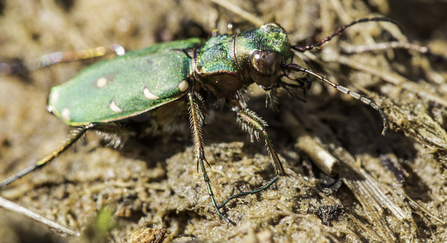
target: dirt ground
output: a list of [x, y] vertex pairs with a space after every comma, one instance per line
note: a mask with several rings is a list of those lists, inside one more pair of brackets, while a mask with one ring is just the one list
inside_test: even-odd
[[[16, 213], [0, 208], [0, 242], [146, 242], [151, 242], [152, 229], [165, 229], [164, 242], [447, 242], [447, 169], [447, 112], [447, 62], [445, 58], [420, 53], [416, 50], [394, 49], [346, 53], [352, 48], [396, 41], [413, 43], [429, 47], [433, 53], [447, 58], [447, 2], [439, 0], [343, 0], [251, 1], [233, 1], [241, 8], [264, 22], [277, 22], [287, 30], [291, 43], [305, 45], [317, 42], [353, 20], [366, 17], [386, 16], [400, 22], [405, 34], [391, 24], [365, 23], [352, 28], [322, 47], [299, 57], [305, 59], [312, 70], [374, 100], [384, 110], [391, 128], [381, 137], [382, 121], [378, 111], [316, 80], [304, 103], [284, 94], [279, 100], [279, 113], [265, 107], [265, 95], [253, 88], [249, 106], [269, 123], [268, 132], [283, 162], [287, 174], [267, 190], [231, 201], [221, 210], [235, 225], [225, 223], [215, 212], [210, 202], [205, 185], [194, 161], [188, 123], [178, 133], [132, 138], [119, 150], [108, 147], [92, 132], [45, 168], [20, 179], [1, 191], [1, 196], [63, 226], [81, 233], [80, 237], [68, 236]], [[232, 22], [235, 32], [257, 27], [239, 15], [210, 1], [200, 0], [165, 1], [59, 0], [0, 0], [0, 63], [26, 62], [56, 51], [80, 50], [117, 43], [131, 51], [157, 43], [193, 37], [209, 38], [216, 25], [220, 33], [228, 33], [227, 25]], [[68, 80], [97, 59], [58, 64], [19, 76], [0, 76], [0, 181], [49, 154], [67, 139], [70, 128], [46, 111], [46, 99], [51, 88]], [[218, 203], [236, 193], [260, 187], [274, 177], [274, 170], [263, 141], [250, 143], [247, 135], [238, 127], [234, 114], [216, 109], [213, 122], [203, 127], [210, 175]], [[339, 174], [330, 178], [313, 164], [318, 147], [329, 152], [340, 161]]]

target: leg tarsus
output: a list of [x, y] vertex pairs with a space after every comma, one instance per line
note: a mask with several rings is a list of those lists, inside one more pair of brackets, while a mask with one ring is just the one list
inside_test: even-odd
[[225, 205], [230, 201], [235, 198], [251, 194], [255, 194], [268, 188], [279, 179], [279, 176], [277, 176], [274, 178], [269, 182], [262, 187], [259, 188], [254, 190], [240, 193], [232, 196], [227, 199], [222, 203], [218, 206], [219, 209], [223, 207]]
[[217, 204], [214, 198], [214, 197], [210, 183], [209, 178], [207, 182], [206, 180], [205, 182], [207, 186], [208, 192], [212, 202], [213, 206], [215, 209], [218, 215], [222, 218], [228, 223], [235, 225], [235, 223], [234, 222], [230, 220], [221, 213], [219, 209], [222, 207], [218, 206], [217, 205]]

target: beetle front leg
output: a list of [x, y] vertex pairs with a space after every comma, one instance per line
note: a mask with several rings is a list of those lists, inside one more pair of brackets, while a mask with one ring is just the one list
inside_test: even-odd
[[250, 194], [254, 194], [264, 190], [271, 186], [275, 182], [278, 180], [279, 176], [283, 176], [286, 175], [285, 171], [279, 158], [276, 152], [265, 128], [268, 124], [264, 121], [256, 114], [252, 111], [246, 108], [240, 108], [239, 106], [235, 106], [233, 109], [236, 113], [238, 122], [240, 122], [243, 129], [249, 132], [250, 136], [255, 136], [258, 140], [259, 134], [257, 133], [261, 132], [265, 139], [267, 149], [273, 160], [276, 172], [277, 175], [265, 185], [255, 190], [251, 191], [243, 192], [232, 196], [223, 202], [219, 207], [220, 208], [222, 207], [231, 200], [238, 197]]
[[192, 137], [195, 157], [197, 161], [197, 165], [202, 170], [204, 180], [206, 184], [210, 198], [214, 207], [217, 212], [217, 214], [229, 223], [231, 221], [223, 215], [221, 213], [216, 203], [213, 192], [211, 187], [210, 180], [207, 174], [204, 161], [208, 164], [205, 157], [204, 144], [202, 133], [202, 126], [204, 122], [205, 118], [200, 107], [202, 106], [200, 105], [201, 99], [193, 92], [189, 92], [187, 95], [189, 112], [190, 116], [190, 121], [192, 133]]
[[265, 128], [269, 125], [264, 121], [254, 112], [246, 108], [239, 110], [235, 109], [237, 117], [238, 122], [242, 124], [242, 129], [248, 131], [249, 135], [254, 135], [258, 140], [258, 132], [261, 132], [265, 139], [267, 149], [273, 160], [277, 175], [282, 175], [280, 176], [286, 175], [285, 171], [279, 158], [275, 151], [272, 143]]

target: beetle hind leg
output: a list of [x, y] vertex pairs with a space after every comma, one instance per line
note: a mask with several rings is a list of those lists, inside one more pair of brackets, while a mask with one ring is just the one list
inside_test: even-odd
[[89, 124], [84, 126], [79, 129], [80, 130], [75, 131], [73, 135], [65, 143], [50, 154], [42, 159], [38, 161], [34, 164], [14, 175], [0, 182], [0, 189], [8, 185], [18, 179], [32, 172], [41, 168], [46, 165], [69, 148], [85, 134], [89, 130], [93, 129], [96, 125], [92, 123]]
[[0, 75], [17, 75], [31, 72], [41, 68], [62, 62], [81, 60], [86, 59], [103, 56], [108, 53], [113, 52], [120, 56], [125, 55], [125, 49], [121, 45], [117, 44], [113, 44], [108, 46], [103, 46], [95, 48], [78, 51], [74, 51], [56, 52], [46, 55], [40, 57], [31, 61], [24, 63], [16, 63], [10, 64], [4, 63], [0, 63]]
[[205, 163], [209, 164], [208, 163], [205, 157], [204, 142], [202, 136], [202, 126], [205, 120], [204, 114], [201, 109], [200, 98], [194, 92], [189, 92], [187, 95], [189, 112], [190, 114], [190, 120], [194, 150], [195, 157], [197, 162], [197, 166], [201, 169], [205, 183], [207, 187], [208, 193], [212, 202], [214, 208], [219, 216], [229, 223], [231, 222], [228, 218], [223, 215], [220, 211], [215, 200], [213, 192], [211, 187], [210, 180], [206, 172]]

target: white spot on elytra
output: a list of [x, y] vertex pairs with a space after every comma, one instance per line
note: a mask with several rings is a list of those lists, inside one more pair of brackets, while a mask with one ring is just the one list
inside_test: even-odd
[[122, 111], [121, 108], [118, 107], [115, 103], [115, 101], [112, 101], [109, 106], [110, 109], [114, 112], [120, 112]]
[[97, 78], [96, 84], [98, 88], [102, 88], [103, 87], [107, 84], [107, 78], [103, 77], [102, 77], [98, 79]]
[[57, 102], [60, 94], [59, 91], [56, 91], [52, 92], [51, 98], [51, 102], [54, 104]]
[[159, 97], [158, 96], [151, 93], [148, 88], [145, 88], [144, 91], [144, 96], [147, 98], [151, 100], [155, 100], [161, 98]]
[[178, 84], [180, 85], [178, 86], [180, 91], [183, 92], [187, 90], [189, 86], [188, 82], [185, 80], [184, 80]]
[[67, 121], [70, 121], [70, 110], [68, 108], [64, 108], [61, 113], [63, 119]]

